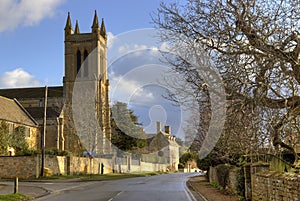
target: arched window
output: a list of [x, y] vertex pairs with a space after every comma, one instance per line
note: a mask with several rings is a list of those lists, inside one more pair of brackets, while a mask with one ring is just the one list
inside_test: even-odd
[[84, 52], [84, 77], [88, 77], [88, 53], [86, 49]]
[[[80, 71], [81, 63], [81, 53], [78, 49], [77, 54], [77, 75]], [[79, 77], [81, 76], [79, 75], [78, 75]]]

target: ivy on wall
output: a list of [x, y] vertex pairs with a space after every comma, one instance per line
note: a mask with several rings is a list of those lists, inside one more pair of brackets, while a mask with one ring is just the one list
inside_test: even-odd
[[0, 155], [7, 155], [7, 151], [8, 147], [9, 147], [13, 148], [16, 152], [16, 153], [25, 151], [29, 149], [29, 146], [27, 142], [26, 143], [25, 128], [24, 126], [18, 126], [16, 127], [12, 130], [9, 129], [9, 124], [3, 121], [2, 121], [0, 125]]

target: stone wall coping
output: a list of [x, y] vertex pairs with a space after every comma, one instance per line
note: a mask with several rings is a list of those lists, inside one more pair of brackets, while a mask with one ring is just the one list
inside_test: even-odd
[[263, 171], [265, 172], [260, 172], [255, 175], [267, 178], [275, 178], [280, 179], [293, 181], [298, 180], [300, 180], [300, 174], [294, 173], [284, 173], [276, 171]]
[[35, 157], [39, 155], [40, 154], [34, 154], [36, 155], [25, 156], [27, 155], [22, 155], [8, 156], [0, 156], [0, 158], [16, 158], [27, 157], [27, 158], [31, 157]]
[[259, 167], [257, 166], [262, 167], [268, 167], [271, 165], [269, 163], [259, 162], [255, 163], [254, 163], [250, 166], [255, 167]]
[[267, 178], [275, 177], [280, 175], [283, 174], [277, 171], [264, 171], [262, 172], [256, 173], [257, 176], [259, 176]]

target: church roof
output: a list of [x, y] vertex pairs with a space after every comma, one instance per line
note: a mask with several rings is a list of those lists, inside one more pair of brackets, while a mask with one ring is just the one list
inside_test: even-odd
[[[33, 118], [37, 120], [39, 119], [43, 119], [44, 115], [44, 108], [42, 107], [28, 107], [26, 108], [25, 108]], [[46, 116], [47, 114], [47, 119], [55, 119], [60, 116], [61, 109], [57, 107], [56, 108], [52, 107], [47, 107]]]
[[[14, 98], [21, 100], [21, 99], [34, 98], [44, 98], [45, 94], [45, 87], [34, 87], [32, 88], [20, 88], [4, 89], [0, 89], [0, 96], [5, 96], [5, 97], [13, 99]], [[63, 97], [63, 87], [61, 86], [55, 86], [51, 87], [48, 87], [48, 97]]]
[[0, 97], [0, 120], [3, 120], [11, 122], [16, 123], [23, 125], [32, 126], [38, 126], [37, 122], [32, 118], [30, 114], [26, 111], [16, 99], [11, 99], [1, 96]]

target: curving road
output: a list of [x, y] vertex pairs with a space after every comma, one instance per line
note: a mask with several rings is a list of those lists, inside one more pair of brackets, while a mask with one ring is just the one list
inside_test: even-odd
[[45, 200], [50, 201], [56, 201], [60, 200], [67, 201], [192, 201], [195, 199], [188, 192], [186, 185], [187, 178], [196, 174], [194, 173], [178, 173], [174, 174], [169, 174], [146, 177], [142, 177], [110, 181], [86, 182], [79, 182], [75, 183], [71, 186], [64, 187], [64, 184], [43, 184], [43, 187], [51, 191], [49, 195], [34, 200], [39, 201]]

